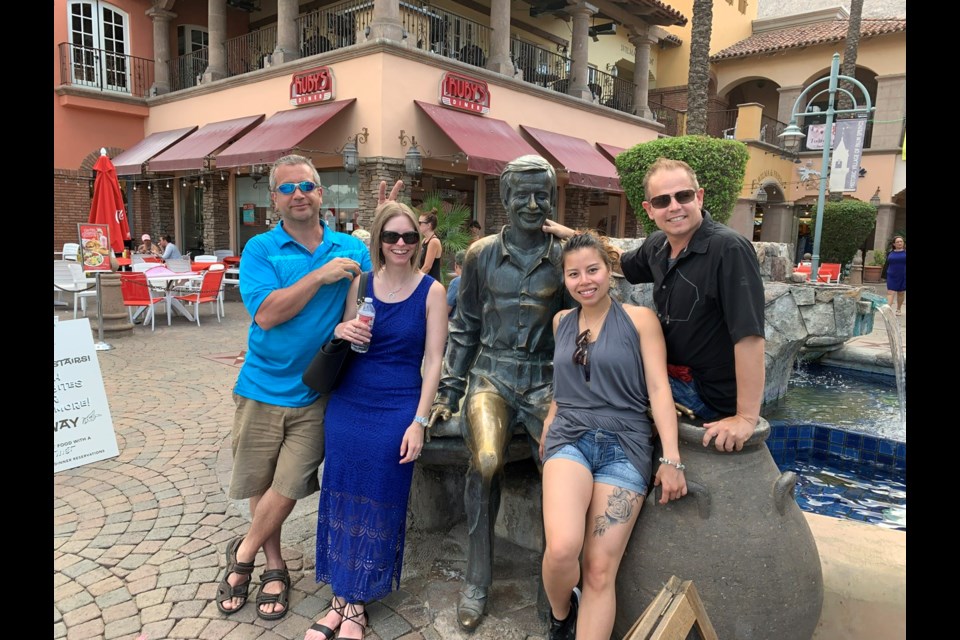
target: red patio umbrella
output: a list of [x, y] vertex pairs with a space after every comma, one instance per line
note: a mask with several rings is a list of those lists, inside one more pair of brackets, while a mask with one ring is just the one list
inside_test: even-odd
[[107, 155], [105, 149], [101, 149], [101, 155], [93, 167], [97, 172], [94, 185], [94, 189], [88, 223], [109, 225], [111, 244], [112, 250], [118, 253], [124, 251], [124, 241], [131, 238], [123, 199], [114, 165]]

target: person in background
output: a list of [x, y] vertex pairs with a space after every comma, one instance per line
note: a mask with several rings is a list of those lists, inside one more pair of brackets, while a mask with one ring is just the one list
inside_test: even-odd
[[159, 244], [162, 251], [162, 260], [174, 259], [178, 259], [182, 257], [181, 253], [175, 244], [173, 243], [170, 235], [166, 235], [160, 237]]
[[435, 230], [439, 221], [434, 209], [430, 212], [420, 214], [418, 219], [420, 232], [423, 238], [423, 243], [420, 255], [420, 272], [429, 275], [440, 282], [442, 246], [440, 239], [436, 237]]
[[448, 283], [447, 294], [447, 299], [448, 317], [452, 317], [456, 307], [463, 262], [466, 252], [464, 249], [455, 253], [454, 266], [455, 277]]
[[468, 230], [470, 234], [471, 238], [470, 242], [471, 244], [480, 239], [483, 235], [480, 223], [476, 220], [472, 220], [468, 226]]
[[324, 214], [324, 221], [327, 227], [337, 232], [337, 218], [335, 214], [329, 207]]
[[370, 343], [368, 352], [356, 354], [330, 396], [325, 418], [326, 457], [319, 500], [316, 542], [316, 580], [330, 584], [333, 594], [329, 610], [307, 631], [304, 640], [329, 640], [339, 628], [338, 638], [362, 639], [367, 628], [367, 605], [399, 588], [402, 570], [407, 507], [415, 460], [421, 455], [430, 408], [439, 383], [441, 363], [447, 335], [447, 317], [442, 284], [418, 270], [420, 242], [416, 215], [407, 205], [389, 201], [376, 209], [371, 231], [372, 272], [362, 296], [372, 298], [377, 315], [371, 328], [356, 317], [359, 278], [354, 280], [334, 336], [356, 344]]
[[143, 234], [141, 238], [143, 243], [137, 247], [137, 253], [153, 255], [158, 256], [162, 256], [162, 251], [157, 245], [153, 243], [149, 234]]
[[[641, 205], [660, 230], [651, 234], [638, 248], [624, 254], [620, 261], [623, 275], [630, 283], [653, 282], [654, 303], [667, 345], [668, 370], [674, 400], [705, 420], [703, 442], [705, 448], [714, 438], [717, 451], [739, 451], [754, 432], [759, 420], [765, 377], [764, 344], [764, 291], [756, 251], [749, 240], [725, 225], [715, 222], [703, 207], [704, 193], [692, 168], [685, 162], [660, 157], [650, 166], [642, 181], [646, 199]], [[546, 221], [545, 230], [562, 238], [571, 238], [576, 232], [553, 221]]]
[[269, 180], [271, 200], [280, 220], [275, 229], [252, 237], [244, 247], [240, 294], [251, 319], [246, 355], [233, 392], [236, 406], [232, 435], [233, 466], [228, 495], [231, 500], [249, 499], [252, 518], [247, 535], [231, 539], [226, 545], [226, 567], [217, 589], [216, 605], [224, 615], [233, 615], [246, 604], [256, 556], [263, 549], [266, 561], [257, 596], [257, 616], [276, 621], [289, 611], [290, 576], [281, 553], [281, 527], [298, 500], [319, 490], [317, 471], [324, 457], [324, 414], [328, 396], [320, 396], [302, 381], [302, 375], [320, 347], [330, 339], [342, 316], [345, 298], [355, 275], [371, 268], [369, 251], [360, 240], [324, 227], [319, 216], [322, 199], [320, 177], [309, 158], [291, 154], [274, 161]]
[[[678, 423], [667, 375], [666, 345], [656, 314], [648, 308], [622, 304], [610, 296], [613, 267], [619, 256], [603, 237], [591, 229], [573, 237], [564, 245], [562, 265], [566, 289], [580, 307], [558, 312], [552, 320], [555, 338], [553, 396], [540, 439], [540, 455], [543, 463], [543, 514], [546, 543], [543, 561], [543, 585], [551, 606], [549, 640], [607, 640], [612, 632], [616, 608], [615, 583], [619, 565], [647, 493], [651, 475], [654, 429], [646, 410], [651, 410], [667, 464], [660, 464], [654, 484], [663, 486], [661, 504], [682, 497], [687, 491], [678, 445]], [[577, 586], [581, 578], [582, 559], [583, 597], [578, 599]]]
[[362, 242], [369, 247], [371, 237], [369, 232], [361, 228], [357, 228], [350, 234], [354, 237], [359, 238]]
[[906, 249], [904, 237], [898, 235], [894, 237], [888, 251], [884, 265], [887, 293], [887, 304], [892, 307], [896, 298], [896, 315], [901, 315], [906, 293]]

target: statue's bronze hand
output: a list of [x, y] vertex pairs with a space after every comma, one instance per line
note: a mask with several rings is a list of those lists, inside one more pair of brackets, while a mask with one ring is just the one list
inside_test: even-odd
[[449, 406], [442, 402], [436, 402], [432, 407], [428, 425], [425, 431], [425, 442], [430, 442], [432, 429], [438, 421], [444, 421], [450, 419], [452, 412]]

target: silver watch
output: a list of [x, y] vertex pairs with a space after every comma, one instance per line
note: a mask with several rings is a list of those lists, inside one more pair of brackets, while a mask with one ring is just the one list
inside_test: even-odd
[[421, 416], [417, 416], [412, 420], [415, 422], [425, 427], [426, 429], [429, 425], [429, 419], [426, 417]]

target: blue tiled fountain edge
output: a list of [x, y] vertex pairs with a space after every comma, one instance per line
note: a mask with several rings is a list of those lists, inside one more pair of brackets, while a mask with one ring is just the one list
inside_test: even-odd
[[770, 421], [771, 432], [766, 443], [776, 461], [793, 457], [799, 452], [809, 449], [827, 453], [842, 459], [852, 460], [888, 468], [893, 471], [904, 471], [906, 467], [906, 443], [876, 437], [866, 434], [850, 432], [820, 425], [789, 425], [776, 421]]

